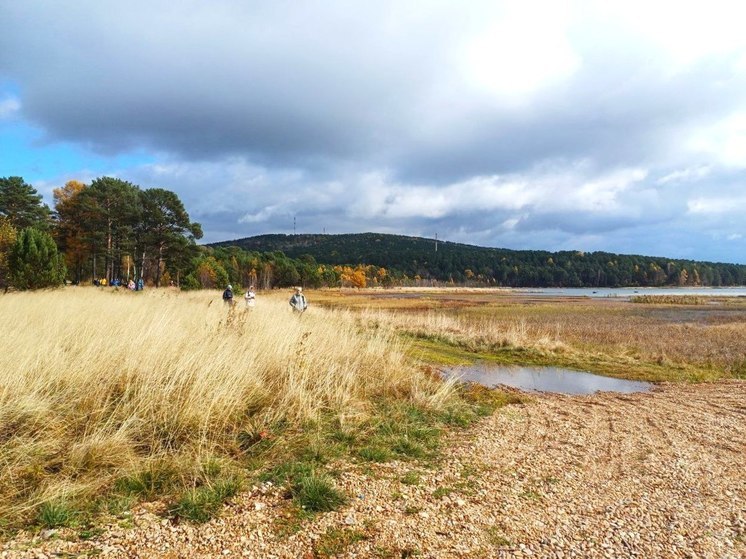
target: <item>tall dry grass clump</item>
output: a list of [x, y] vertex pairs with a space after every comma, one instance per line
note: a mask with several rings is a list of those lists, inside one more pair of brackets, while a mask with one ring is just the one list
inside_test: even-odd
[[392, 396], [431, 405], [445, 399], [450, 388], [428, 379], [405, 362], [403, 348], [390, 327], [363, 332], [349, 313], [313, 308], [302, 316], [292, 314], [285, 296], [261, 297], [255, 309], [225, 308], [218, 292], [179, 293], [171, 290], [132, 292], [77, 287], [50, 292], [12, 294], [0, 297], [0, 517], [27, 514], [37, 506], [60, 496], [92, 493], [127, 474], [164, 458], [196, 463], [204, 456], [229, 456], [239, 452], [240, 437], [250, 437], [280, 423], [293, 426], [332, 415], [344, 422], [366, 417], [372, 400]]
[[448, 314], [436, 311], [421, 313], [409, 313], [395, 312], [377, 309], [366, 309], [361, 315], [362, 319], [369, 324], [378, 324], [404, 331], [421, 338], [437, 338], [452, 344], [460, 345], [474, 351], [504, 348], [528, 348], [539, 351], [564, 351], [567, 347], [559, 338], [557, 329], [529, 324], [519, 316], [516, 320], [506, 321], [503, 317], [489, 316], [468, 316]]

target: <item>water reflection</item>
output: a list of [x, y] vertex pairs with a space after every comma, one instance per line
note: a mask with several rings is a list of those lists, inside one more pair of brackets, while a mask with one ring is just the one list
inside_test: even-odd
[[553, 367], [525, 367], [496, 365], [487, 363], [480, 363], [474, 365], [450, 368], [445, 371], [445, 375], [449, 377], [456, 377], [463, 381], [473, 381], [488, 387], [495, 387], [499, 385], [506, 385], [523, 390], [551, 392], [570, 394], [590, 394], [601, 391], [628, 393], [646, 391], [653, 387], [651, 383], [618, 379], [582, 372]]

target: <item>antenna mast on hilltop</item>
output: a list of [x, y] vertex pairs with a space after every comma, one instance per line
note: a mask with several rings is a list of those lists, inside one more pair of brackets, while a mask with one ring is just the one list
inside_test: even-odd
[[293, 221], [293, 234], [295, 237], [296, 233], [296, 216], [294, 216]]
[[438, 235], [439, 234], [435, 233], [435, 252], [437, 252], [438, 246]]

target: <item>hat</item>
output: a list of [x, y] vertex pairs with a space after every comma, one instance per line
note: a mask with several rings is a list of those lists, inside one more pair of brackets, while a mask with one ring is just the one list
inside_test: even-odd
[[232, 290], [232, 286], [230, 284], [229, 286], [228, 284], [227, 289]]
[[302, 287], [296, 287], [295, 291], [296, 290], [298, 292], [302, 292]]

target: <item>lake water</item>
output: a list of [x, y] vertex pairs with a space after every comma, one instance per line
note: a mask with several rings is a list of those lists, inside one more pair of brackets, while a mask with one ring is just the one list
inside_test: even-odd
[[613, 297], [628, 298], [639, 295], [667, 295], [671, 296], [688, 295], [727, 297], [746, 297], [746, 287], [708, 288], [701, 288], [692, 287], [690, 288], [516, 288], [514, 292], [551, 297]]
[[599, 391], [628, 393], [646, 391], [651, 389], [654, 385], [650, 383], [638, 381], [631, 381], [553, 367], [525, 367], [496, 365], [487, 363], [480, 363], [474, 365], [448, 368], [444, 374], [449, 377], [456, 377], [463, 381], [472, 381], [491, 388], [501, 385], [505, 385], [523, 390], [564, 393], [569, 394], [591, 394]]

